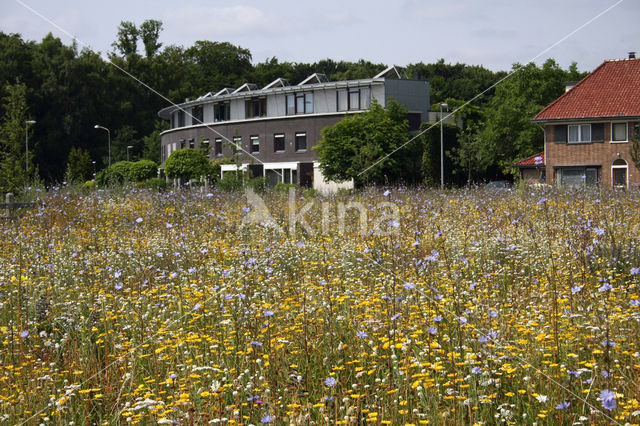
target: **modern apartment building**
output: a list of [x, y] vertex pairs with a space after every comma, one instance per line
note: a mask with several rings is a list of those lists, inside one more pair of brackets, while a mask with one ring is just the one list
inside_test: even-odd
[[[162, 109], [158, 115], [170, 122], [170, 129], [161, 134], [162, 164], [174, 150], [185, 148], [197, 148], [204, 144], [208, 146], [211, 158], [235, 157], [244, 169], [250, 169], [253, 176], [265, 176], [269, 185], [280, 182], [311, 186], [322, 191], [350, 185], [326, 182], [321, 175], [313, 148], [321, 138], [320, 132], [323, 127], [334, 125], [346, 115], [367, 111], [373, 99], [383, 106], [392, 98], [406, 106], [411, 130], [417, 130], [423, 121], [427, 121], [430, 104], [428, 82], [408, 79], [401, 68], [391, 67], [370, 79], [330, 82], [324, 74], [315, 73], [296, 85], [292, 85], [285, 79], [279, 78], [261, 89], [248, 82], [235, 89], [224, 88], [215, 93], [211, 92], [196, 99]], [[223, 165], [222, 172], [236, 169], [236, 164]]]

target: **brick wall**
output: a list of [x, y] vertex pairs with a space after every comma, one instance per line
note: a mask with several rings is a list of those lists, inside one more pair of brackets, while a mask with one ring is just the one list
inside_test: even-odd
[[[634, 166], [630, 153], [632, 142], [610, 143], [611, 126], [607, 122], [604, 127], [604, 142], [578, 143], [556, 143], [552, 124], [547, 124], [545, 128], [546, 140], [546, 158], [547, 184], [557, 184], [557, 172], [554, 166], [589, 165], [600, 165], [598, 176], [601, 186], [606, 187], [612, 186], [611, 173], [611, 165], [618, 158], [625, 160], [628, 165], [628, 177], [630, 186], [636, 186], [640, 184], [640, 170]], [[628, 128], [629, 141], [633, 132], [633, 123], [629, 123]]]

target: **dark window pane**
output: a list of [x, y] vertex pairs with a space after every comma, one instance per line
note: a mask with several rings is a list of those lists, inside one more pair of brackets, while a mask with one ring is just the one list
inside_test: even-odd
[[603, 142], [604, 140], [604, 123], [597, 123], [591, 125], [592, 139], [593, 142]]
[[626, 187], [626, 182], [627, 178], [626, 177], [627, 169], [625, 168], [613, 168], [613, 176], [614, 186], [619, 187]]
[[274, 137], [274, 151], [276, 152], [285, 150], [285, 138], [284, 134], [275, 134]]
[[253, 153], [258, 153], [259, 151], [259, 137], [257, 136], [251, 136], [250, 139], [251, 143], [250, 148], [250, 152]]
[[295, 139], [296, 152], [297, 151], [306, 150], [307, 146], [306, 133], [297, 133]]
[[565, 125], [556, 125], [552, 127], [554, 131], [553, 137], [553, 141], [556, 143], [566, 143], [567, 141], [567, 126]]

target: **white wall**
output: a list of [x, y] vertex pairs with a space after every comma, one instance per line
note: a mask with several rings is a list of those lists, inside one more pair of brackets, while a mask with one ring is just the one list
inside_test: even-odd
[[325, 180], [319, 167], [319, 163], [314, 162], [314, 172], [313, 185], [314, 189], [323, 194], [328, 194], [337, 192], [340, 189], [354, 189], [354, 184], [353, 180], [348, 181], [339, 183], [338, 182]]

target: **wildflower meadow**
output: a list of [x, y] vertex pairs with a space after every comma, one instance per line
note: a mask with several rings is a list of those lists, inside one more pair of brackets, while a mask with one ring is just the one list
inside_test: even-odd
[[298, 190], [288, 193], [272, 190], [261, 194], [133, 189], [82, 192], [61, 188], [39, 193], [38, 206], [22, 212], [18, 221], [0, 221], [0, 422], [4, 424], [425, 424], [537, 424], [541, 425], [640, 424], [640, 192], [523, 189], [496, 191], [474, 188], [443, 191], [401, 188], [374, 188], [328, 196]]

